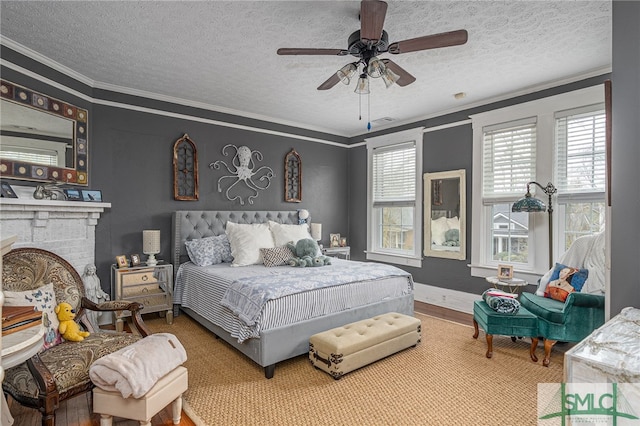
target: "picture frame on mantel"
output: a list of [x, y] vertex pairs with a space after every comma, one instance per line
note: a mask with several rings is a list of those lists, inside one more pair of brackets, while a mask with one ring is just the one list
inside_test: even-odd
[[6, 182], [2, 182], [0, 183], [1, 187], [1, 197], [6, 198], [18, 198], [17, 194], [14, 191], [10, 184]]

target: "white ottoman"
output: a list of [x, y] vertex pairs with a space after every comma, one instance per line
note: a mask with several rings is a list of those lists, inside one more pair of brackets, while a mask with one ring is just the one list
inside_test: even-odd
[[421, 338], [421, 321], [413, 317], [393, 312], [349, 324], [310, 336], [309, 355], [310, 361], [315, 367], [328, 373], [337, 380], [347, 373], [419, 343]]
[[160, 379], [146, 394], [139, 398], [123, 398], [119, 392], [110, 392], [97, 387], [93, 388], [93, 412], [101, 415], [100, 426], [112, 426], [112, 416], [139, 421], [142, 426], [150, 426], [152, 417], [172, 403], [172, 417], [174, 425], [180, 423], [182, 407], [182, 393], [188, 389], [188, 376], [186, 367], [179, 366]]

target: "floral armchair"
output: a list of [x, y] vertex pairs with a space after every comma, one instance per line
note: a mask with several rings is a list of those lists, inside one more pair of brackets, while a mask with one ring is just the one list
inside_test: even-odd
[[[89, 368], [95, 360], [120, 349], [150, 334], [140, 316], [141, 304], [122, 301], [111, 301], [97, 304], [86, 298], [82, 279], [72, 266], [59, 256], [46, 250], [31, 248], [17, 248], [4, 255], [2, 277], [5, 305], [12, 300], [17, 304], [39, 304], [37, 309], [43, 311], [43, 324], [45, 328], [45, 343], [42, 350], [24, 363], [6, 370], [2, 384], [4, 392], [10, 395], [20, 404], [37, 409], [42, 413], [42, 425], [55, 425], [55, 412], [60, 402], [93, 389], [89, 376]], [[119, 333], [107, 331], [95, 332], [80, 342], [64, 341], [57, 335], [57, 319], [50, 309], [60, 302], [68, 302], [77, 313], [75, 321], [80, 323], [86, 309], [97, 311], [129, 310], [132, 314], [132, 321], [137, 333]]]

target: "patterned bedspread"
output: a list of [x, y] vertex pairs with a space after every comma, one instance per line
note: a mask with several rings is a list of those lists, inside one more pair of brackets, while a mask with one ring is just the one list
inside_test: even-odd
[[348, 262], [335, 262], [335, 264], [321, 267], [293, 268], [271, 268], [270, 274], [265, 276], [264, 273], [241, 277], [233, 281], [227, 290], [220, 304], [227, 307], [243, 321], [246, 325], [251, 326], [255, 324], [261, 313], [263, 308], [268, 301], [294, 294], [359, 281], [370, 281], [390, 277], [410, 277], [409, 273], [391, 265], [376, 263], [350, 261]]

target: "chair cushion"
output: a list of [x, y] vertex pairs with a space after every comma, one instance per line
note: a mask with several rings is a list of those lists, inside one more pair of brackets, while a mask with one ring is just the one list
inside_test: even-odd
[[[59, 393], [62, 394], [76, 387], [90, 385], [89, 368], [95, 360], [127, 346], [141, 339], [142, 337], [129, 333], [99, 332], [92, 334], [80, 342], [72, 342], [66, 341], [41, 353], [40, 358], [52, 374]], [[39, 393], [37, 385], [30, 372], [25, 362], [5, 371], [5, 378], [2, 384], [5, 391], [15, 397], [37, 400]]]
[[525, 292], [520, 295], [520, 301], [521, 305], [537, 316], [545, 319], [550, 322], [560, 324], [564, 323], [564, 313], [565, 303], [549, 298], [542, 297], [534, 294]]

